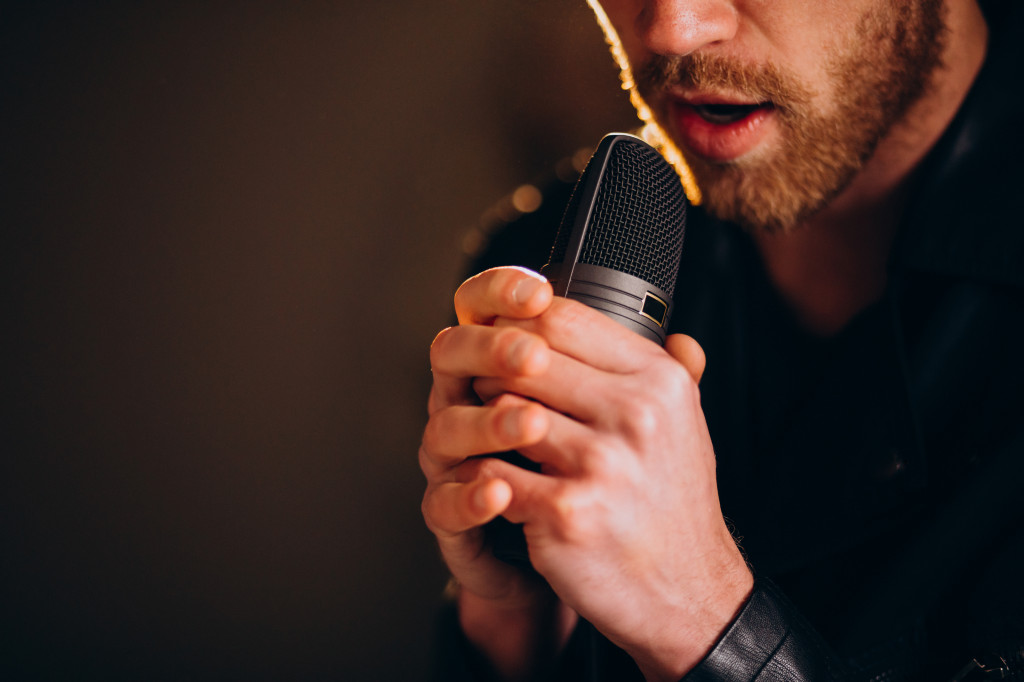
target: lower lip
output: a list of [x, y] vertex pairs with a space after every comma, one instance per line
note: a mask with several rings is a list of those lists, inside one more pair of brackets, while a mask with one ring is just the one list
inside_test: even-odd
[[685, 148], [708, 161], [717, 162], [727, 162], [735, 160], [755, 149], [768, 134], [774, 121], [774, 109], [769, 106], [760, 107], [742, 119], [726, 124], [713, 123], [700, 116], [692, 105], [677, 103], [672, 105], [672, 116], [677, 135], [677, 141]]

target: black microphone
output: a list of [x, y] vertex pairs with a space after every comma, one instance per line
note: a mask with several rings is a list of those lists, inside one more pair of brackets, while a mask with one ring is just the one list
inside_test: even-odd
[[549, 261], [540, 271], [553, 283], [555, 294], [583, 302], [657, 343], [664, 344], [682, 249], [686, 218], [686, 197], [678, 174], [658, 152], [644, 141], [632, 135], [616, 133], [603, 138], [577, 183], [556, 236]]
[[[632, 135], [615, 133], [604, 136], [577, 182], [556, 235], [549, 261], [540, 271], [552, 282], [555, 294], [583, 302], [651, 340], [664, 345], [681, 255], [685, 229], [687, 201], [679, 176], [662, 155], [644, 141]], [[527, 548], [521, 527], [500, 517], [488, 524], [487, 533], [496, 557], [522, 567], [529, 567]], [[536, 465], [516, 452], [502, 457], [532, 470]]]

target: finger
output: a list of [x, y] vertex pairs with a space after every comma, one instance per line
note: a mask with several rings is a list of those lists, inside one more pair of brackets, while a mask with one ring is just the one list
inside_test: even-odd
[[[548, 507], [547, 498], [556, 491], [561, 482], [559, 478], [525, 469], [495, 457], [482, 457], [466, 461], [456, 469], [455, 484], [471, 485], [484, 481], [500, 480], [509, 487], [510, 494], [508, 500], [500, 499], [503, 505], [494, 515], [501, 515], [515, 523], [519, 523], [538, 518]], [[487, 509], [487, 513], [494, 512], [498, 504]]]
[[517, 451], [528, 459], [541, 465], [541, 473], [550, 476], [572, 477], [604, 465], [606, 458], [593, 429], [589, 426], [557, 412], [549, 411], [547, 415], [547, 428], [543, 437], [532, 444], [518, 447]]
[[490, 325], [497, 316], [522, 319], [538, 315], [548, 307], [553, 295], [551, 286], [543, 276], [526, 268], [512, 267], [502, 267], [488, 270], [473, 277], [462, 284], [455, 295], [455, 309], [460, 324], [475, 324]]
[[428, 414], [433, 415], [439, 410], [454, 405], [474, 405], [479, 403], [471, 389], [471, 376], [490, 375], [540, 374], [545, 370], [549, 361], [549, 350], [543, 339], [519, 330], [497, 330], [491, 327], [472, 326], [448, 327], [438, 334], [431, 346], [430, 357], [434, 380], [428, 400]]
[[433, 415], [440, 410], [455, 405], [476, 405], [482, 402], [475, 398], [475, 393], [471, 392], [472, 381], [467, 379], [451, 377], [438, 373], [434, 373], [434, 380], [428, 398], [428, 415]]
[[559, 498], [559, 492], [568, 484], [565, 479], [521, 470], [524, 475], [520, 476], [514, 475], [510, 476], [511, 499], [500, 514], [508, 521], [519, 524], [532, 523], [544, 523], [550, 519]]
[[608, 380], [622, 378], [615, 374], [603, 371], [562, 353], [550, 353], [548, 370], [538, 377], [481, 377], [474, 379], [472, 384], [475, 394], [485, 401], [506, 393], [514, 394], [542, 403], [553, 410], [586, 422], [592, 421], [601, 416], [609, 400], [618, 400], [613, 392], [620, 382]]
[[517, 330], [497, 330], [491, 327], [448, 327], [437, 335], [430, 347], [430, 364], [434, 379], [427, 402], [427, 413], [433, 415], [439, 410], [459, 404], [479, 404], [472, 390], [471, 377], [483, 375], [509, 376], [518, 374], [529, 375], [541, 374], [547, 369], [550, 352], [545, 341], [539, 337]]
[[513, 396], [505, 396], [492, 404], [485, 406], [454, 406], [440, 410], [430, 417], [424, 432], [421, 450], [427, 464], [421, 464], [428, 477], [455, 466], [471, 456], [517, 449], [539, 442], [546, 434], [549, 422], [549, 411], [537, 403]]
[[456, 534], [485, 523], [504, 513], [517, 497], [525, 499], [539, 499], [544, 489], [550, 489], [551, 477], [527, 470], [495, 457], [482, 457], [467, 460], [454, 469], [454, 480], [429, 486], [424, 496], [423, 515], [432, 531], [439, 536]]
[[[588, 453], [594, 452], [594, 433], [590, 427], [533, 401], [504, 392], [490, 404], [501, 406], [500, 412], [466, 418], [480, 421], [485, 427], [494, 429], [498, 433], [465, 439], [460, 448], [450, 440], [449, 434], [456, 429], [446, 421], [450, 413], [457, 415], [474, 411], [482, 413], [488, 408], [451, 408], [439, 414], [440, 419], [432, 419], [428, 424], [421, 449], [421, 467], [429, 478], [440, 476], [463, 463], [469, 457], [486, 454], [496, 454], [514, 450], [543, 467], [543, 474], [571, 475], [591, 467], [595, 463], [587, 461]], [[465, 482], [480, 474], [478, 468], [466, 467], [458, 476]], [[492, 470], [489, 475], [498, 475]]]
[[439, 537], [450, 537], [467, 531], [490, 521], [503, 512], [507, 507], [512, 497], [512, 490], [509, 484], [501, 479], [493, 478], [473, 481], [468, 483], [448, 482], [430, 488], [426, 491], [422, 505], [423, 516], [430, 530]]
[[674, 334], [667, 337], [665, 346], [665, 350], [684, 367], [696, 383], [700, 382], [706, 366], [706, 357], [704, 351], [697, 341], [688, 335], [680, 334]]
[[643, 368], [654, 356], [662, 352], [657, 344], [643, 337], [604, 314], [577, 301], [556, 297], [542, 314], [533, 318], [522, 320], [500, 317], [493, 322], [496, 327], [511, 327], [527, 331], [544, 338], [552, 349], [573, 357], [584, 363], [605, 371], [619, 373], [631, 373]]
[[437, 335], [431, 345], [430, 352], [431, 367], [434, 372], [461, 378], [480, 376], [536, 375], [546, 370], [548, 344], [538, 336], [514, 328], [496, 329], [492, 327], [470, 325], [445, 328]]

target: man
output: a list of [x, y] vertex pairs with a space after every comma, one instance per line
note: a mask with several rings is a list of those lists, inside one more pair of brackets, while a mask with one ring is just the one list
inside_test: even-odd
[[[419, 463], [429, 481], [422, 508], [457, 585], [457, 624], [466, 640], [449, 637], [446, 676], [667, 680], [972, 679], [970, 675], [1024, 675], [1019, 505], [1012, 493], [1024, 455], [1019, 425], [1021, 358], [1009, 342], [1022, 310], [1021, 247], [1010, 160], [1022, 151], [1019, 125], [1002, 110], [1019, 111], [1014, 79], [1021, 11], [1009, 3], [979, 5], [973, 0], [776, 0], [609, 0], [591, 3], [611, 38], [642, 118], [681, 150], [705, 203], [690, 216], [674, 329], [663, 350], [584, 306], [553, 298], [548, 283], [525, 269], [493, 268], [465, 282], [454, 298], [459, 325], [439, 333], [430, 351], [434, 382]], [[483, 526], [499, 515], [523, 526], [535, 575], [494, 559]], [[534, 472], [485, 455], [514, 449], [540, 465]], [[535, 267], [540, 248], [504, 260]]]

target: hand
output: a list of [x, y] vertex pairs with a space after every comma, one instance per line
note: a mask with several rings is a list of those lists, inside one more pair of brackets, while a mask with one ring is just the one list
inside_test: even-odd
[[[516, 375], [480, 372], [473, 386], [484, 404], [516, 406], [530, 416], [530, 434], [514, 448], [541, 465], [541, 473], [528, 472], [496, 459], [476, 460], [472, 481], [507, 481], [511, 495], [501, 513], [512, 522], [523, 523], [532, 562], [562, 600], [633, 656], [649, 680], [680, 678], [705, 655], [751, 592], [753, 580], [721, 514], [717, 492], [714, 454], [701, 409], [697, 382], [703, 369], [703, 353], [694, 340], [680, 335], [670, 336], [664, 349], [622, 327], [605, 316], [572, 300], [555, 299], [537, 316], [495, 319], [494, 330], [519, 329], [547, 342], [546, 361]], [[540, 404], [547, 413], [535, 413]]]
[[510, 379], [537, 375], [546, 370], [551, 354], [544, 339], [519, 329], [493, 327], [494, 319], [527, 319], [544, 311], [553, 299], [550, 285], [538, 274], [514, 268], [499, 268], [469, 279], [455, 295], [455, 306], [460, 325], [440, 332], [431, 347], [431, 362], [434, 378], [428, 405], [429, 416], [418, 458], [428, 482], [422, 505], [424, 519], [437, 538], [444, 559], [459, 585], [460, 618], [465, 633], [508, 678], [525, 678], [564, 645], [575, 624], [577, 616], [558, 601], [544, 581], [496, 559], [486, 548], [482, 526], [503, 512], [511, 501], [512, 489], [502, 477], [488, 475], [475, 455], [512, 450], [538, 441], [547, 431], [547, 411], [540, 405], [506, 394], [483, 403], [472, 389], [473, 378], [481, 376]]
[[[712, 451], [695, 387], [703, 368], [703, 352], [691, 338], [672, 335], [664, 350], [581, 304], [551, 297], [550, 288], [518, 270], [492, 270], [465, 283], [455, 298], [461, 326], [441, 332], [431, 351], [435, 380], [420, 460], [429, 483], [422, 508], [454, 575], [463, 583], [461, 619], [468, 636], [492, 657], [514, 662], [518, 653], [493, 631], [497, 613], [519, 613], [521, 624], [536, 616], [544, 601], [544, 589], [486, 552], [480, 526], [499, 514], [524, 524], [533, 563], [562, 599], [633, 656], [649, 679], [677, 679], [700, 660], [749, 594], [753, 582], [719, 512]], [[541, 463], [541, 473], [532, 473], [494, 458], [472, 456], [514, 449]], [[566, 637], [573, 620], [563, 607], [556, 639]]]

